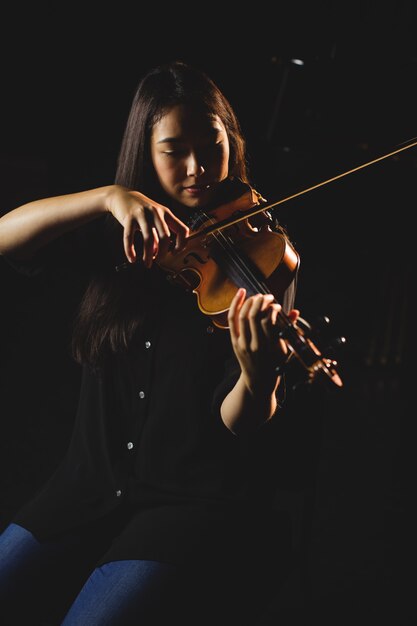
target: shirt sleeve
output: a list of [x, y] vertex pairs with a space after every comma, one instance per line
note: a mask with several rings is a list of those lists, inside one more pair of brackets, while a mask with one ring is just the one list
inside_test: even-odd
[[[115, 221], [113, 216], [103, 215], [58, 237], [35, 252], [33, 256], [24, 260], [16, 259], [8, 255], [2, 255], [7, 265], [20, 274], [29, 278], [39, 276], [47, 272], [52, 273], [65, 269], [72, 273], [83, 274], [87, 267], [101, 266], [112, 263], [116, 264], [124, 261], [121, 256], [122, 250], [113, 250], [111, 243], [112, 232], [115, 233], [119, 224], [111, 224]], [[123, 242], [121, 233], [118, 241]]]
[[42, 274], [46, 266], [47, 262], [45, 258], [45, 248], [41, 248], [43, 249], [38, 251], [30, 258], [22, 260], [15, 259], [7, 255], [1, 255], [7, 265], [20, 274], [27, 277], [33, 277]]

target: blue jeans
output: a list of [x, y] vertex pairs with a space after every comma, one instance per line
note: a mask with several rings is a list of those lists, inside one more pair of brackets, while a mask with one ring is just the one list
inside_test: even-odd
[[[122, 626], [130, 624], [153, 625], [167, 623], [168, 617], [177, 615], [181, 618], [181, 606], [190, 608], [189, 620], [192, 624], [191, 603], [187, 602], [188, 588], [178, 567], [153, 561], [126, 560], [107, 563], [93, 570], [89, 576], [85, 573], [82, 582], [80, 576], [74, 581], [64, 578], [64, 586], [69, 593], [59, 594], [58, 607], [50, 590], [51, 579], [63, 574], [58, 571], [59, 562], [64, 563], [73, 551], [77, 552], [79, 541], [75, 535], [69, 535], [63, 540], [40, 543], [28, 530], [11, 523], [0, 536], [0, 623], [4, 626], [21, 626], [26, 623], [32, 626], [59, 626]], [[187, 618], [184, 614], [184, 624]]]
[[187, 572], [175, 566], [154, 561], [126, 560], [109, 562], [99, 567], [94, 566], [109, 545], [108, 531], [101, 535], [99, 529], [93, 527], [86, 532], [72, 533], [51, 541], [39, 542], [29, 531], [18, 525], [11, 523], [0, 536], [0, 626], [135, 626], [165, 626], [169, 623], [178, 623], [182, 626], [236, 626], [254, 626], [254, 619], [271, 593], [271, 587], [277, 589], [278, 579], [270, 570], [254, 569], [251, 562], [229, 570], [221, 563], [209, 569], [200, 568]]

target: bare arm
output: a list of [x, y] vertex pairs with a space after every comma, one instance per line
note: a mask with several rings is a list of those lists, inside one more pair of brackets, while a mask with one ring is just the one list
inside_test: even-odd
[[[236, 384], [223, 401], [220, 411], [223, 422], [234, 434], [252, 432], [271, 418], [277, 408], [276, 393], [282, 378], [277, 374], [276, 367], [286, 359], [288, 348], [285, 343], [278, 335], [277, 319], [281, 306], [275, 302], [273, 294], [258, 294], [245, 300], [246, 289], [239, 289], [231, 303], [228, 318], [232, 345], [241, 369], [241, 374]], [[288, 314], [291, 320], [296, 321], [300, 312], [294, 309]]]
[[133, 263], [137, 259], [134, 247], [134, 237], [136, 230], [141, 232], [144, 245], [143, 260], [149, 268], [154, 258], [161, 252], [170, 246], [170, 238], [173, 232], [177, 237], [176, 247], [181, 247], [190, 229], [166, 207], [157, 203], [140, 192], [115, 184], [85, 191], [37, 200], [21, 206], [5, 214], [0, 220], [0, 254], [9, 256], [19, 260], [30, 258], [36, 251], [59, 236], [98, 217], [108, 211], [123, 226], [123, 241], [126, 258]]
[[246, 384], [242, 373], [236, 384], [223, 401], [221, 408], [221, 415], [224, 423], [234, 434], [239, 434], [245, 430], [252, 430], [257, 428], [272, 417], [277, 408], [276, 391], [279, 385], [280, 379], [276, 378], [275, 383], [272, 387], [264, 385], [256, 390], [251, 390]]
[[7, 255], [19, 260], [31, 257], [35, 252], [54, 239], [61, 235], [96, 218], [107, 211], [107, 199], [112, 186], [108, 186], [76, 193], [42, 199], [27, 203], [5, 214], [0, 220], [0, 254]]

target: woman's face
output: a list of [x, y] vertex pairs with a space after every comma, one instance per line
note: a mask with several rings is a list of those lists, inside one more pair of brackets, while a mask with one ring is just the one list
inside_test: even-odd
[[210, 116], [206, 113], [191, 106], [177, 105], [168, 111], [153, 127], [151, 137], [151, 152], [154, 169], [158, 180], [163, 190], [177, 203], [189, 208], [203, 207], [214, 199], [218, 183], [228, 178], [229, 142], [225, 127], [218, 116]]

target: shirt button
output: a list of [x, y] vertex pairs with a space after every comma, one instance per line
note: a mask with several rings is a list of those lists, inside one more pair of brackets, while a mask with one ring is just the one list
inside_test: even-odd
[[127, 444], [127, 448], [130, 450], [133, 449], [134, 445], [132, 442], [128, 442]]
[[139, 396], [142, 400], [145, 396], [145, 392], [144, 391], [140, 391], [139, 394]]
[[208, 334], [209, 333], [210, 334], [214, 332], [214, 327], [211, 325], [209, 325], [206, 330]]
[[122, 493], [121, 490], [117, 490], [116, 492], [116, 496], [119, 497], [120, 497]]
[[148, 349], [151, 347], [151, 343], [150, 341], [146, 341], [145, 344], [145, 348]]

